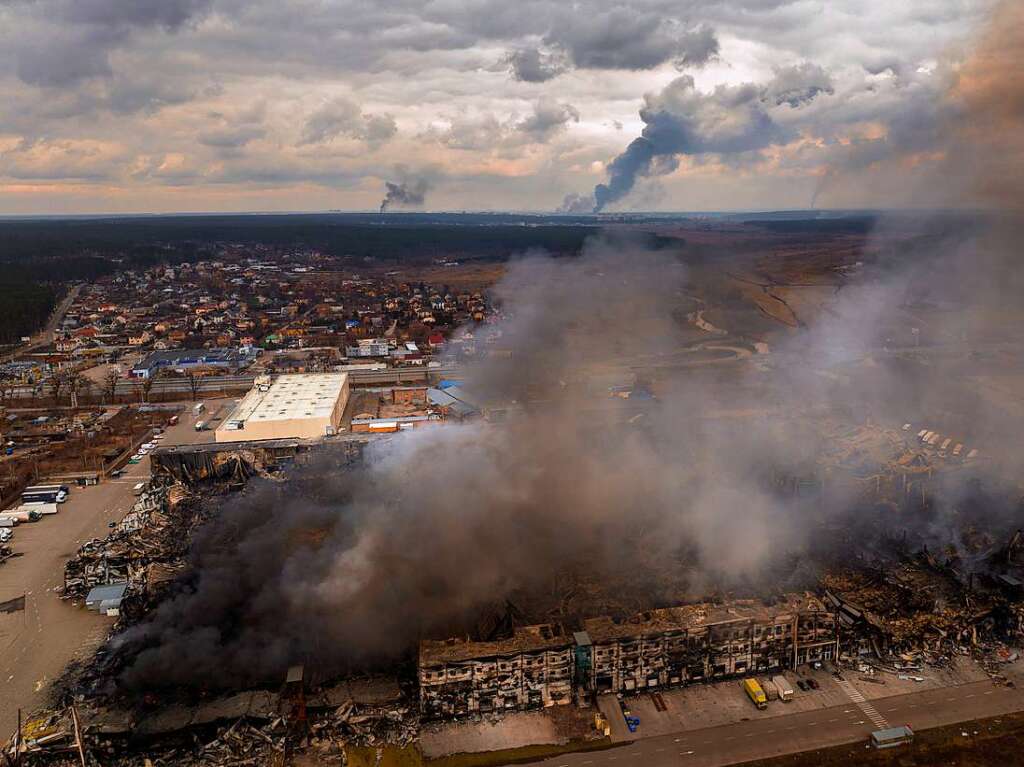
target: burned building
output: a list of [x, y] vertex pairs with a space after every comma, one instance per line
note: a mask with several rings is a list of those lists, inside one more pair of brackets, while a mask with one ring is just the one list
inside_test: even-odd
[[476, 642], [460, 639], [421, 642], [419, 656], [420, 711], [425, 717], [456, 716], [479, 712], [528, 709], [569, 703], [572, 698], [574, 639], [557, 624], [543, 624], [517, 628], [511, 638], [496, 641]]
[[472, 642], [459, 639], [421, 642], [419, 659], [420, 707], [425, 716], [455, 716], [477, 712], [535, 708], [570, 701], [574, 687], [580, 694], [636, 691], [706, 681], [741, 674], [768, 671], [836, 658], [838, 647], [836, 616], [814, 597], [793, 595], [771, 605], [745, 599], [720, 605], [705, 603], [653, 610], [620, 621], [605, 617], [584, 620], [584, 630], [571, 635], [550, 624], [517, 629], [511, 639], [489, 642]]
[[577, 658], [578, 686], [594, 692], [630, 692], [712, 680], [735, 675], [775, 670], [836, 657], [838, 646], [836, 616], [815, 598], [793, 595], [773, 605], [748, 600], [719, 604], [702, 603], [648, 611], [620, 621], [605, 617], [584, 620], [585, 638], [590, 644], [589, 650], [581, 649]]

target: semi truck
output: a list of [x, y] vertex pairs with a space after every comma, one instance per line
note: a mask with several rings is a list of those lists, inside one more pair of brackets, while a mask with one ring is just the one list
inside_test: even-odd
[[758, 709], [767, 709], [767, 697], [763, 689], [755, 678], [749, 678], [742, 681], [742, 686], [747, 695]]

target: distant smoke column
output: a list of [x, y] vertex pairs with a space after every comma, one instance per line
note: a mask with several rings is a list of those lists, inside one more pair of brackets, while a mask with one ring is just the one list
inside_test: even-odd
[[608, 167], [609, 180], [607, 184], [598, 184], [594, 191], [594, 212], [600, 212], [607, 204], [617, 201], [630, 192], [635, 184], [637, 176], [647, 173], [656, 154], [654, 144], [642, 135], [629, 144], [626, 150], [612, 161]]
[[379, 212], [384, 214], [390, 205], [420, 206], [424, 204], [426, 194], [430, 188], [429, 181], [421, 178], [416, 180], [397, 183], [385, 182], [386, 194], [380, 205]]

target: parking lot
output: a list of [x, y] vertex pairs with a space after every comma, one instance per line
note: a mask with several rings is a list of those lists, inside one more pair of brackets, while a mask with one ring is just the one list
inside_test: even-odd
[[[901, 680], [897, 674], [879, 673], [873, 675], [845, 672], [843, 682], [839, 682], [830, 672], [802, 667], [798, 672], [788, 671], [783, 674], [795, 692], [791, 701], [771, 700], [765, 710], [756, 709], [737, 680], [688, 687], [660, 692], [660, 700], [666, 709], [660, 712], [651, 695], [631, 696], [625, 701], [632, 714], [640, 719], [641, 725], [636, 733], [628, 733], [614, 696], [604, 696], [598, 701], [611, 722], [613, 740], [623, 741], [713, 727], [743, 721], [751, 721], [842, 706], [856, 705], [858, 698], [877, 701], [883, 698], [968, 684], [989, 678], [978, 666], [963, 657], [946, 669], [930, 669], [920, 673], [921, 682], [910, 678]], [[806, 680], [813, 680], [818, 689], [810, 687]], [[800, 689], [798, 681], [803, 681], [806, 689]]]
[[[60, 600], [64, 564], [85, 541], [107, 535], [110, 524], [121, 519], [134, 502], [133, 487], [150, 476], [149, 458], [145, 456], [140, 463], [127, 465], [122, 476], [90, 487], [74, 487], [57, 515], [15, 528], [12, 546], [17, 555], [0, 567], [0, 603], [25, 595], [25, 609], [0, 615], [0, 740], [16, 729], [18, 707], [29, 710], [44, 702], [49, 683], [59, 675], [71, 660], [89, 656], [106, 637], [114, 620], [89, 611], [79, 604]], [[195, 432], [190, 402], [185, 405], [178, 424], [167, 429], [162, 443], [167, 445], [214, 441], [213, 431]], [[217, 412], [232, 399], [209, 402], [206, 415]]]

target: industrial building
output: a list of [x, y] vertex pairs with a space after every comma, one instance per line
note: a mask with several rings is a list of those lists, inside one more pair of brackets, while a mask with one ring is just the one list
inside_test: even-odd
[[316, 439], [337, 433], [349, 396], [349, 379], [346, 373], [283, 374], [272, 381], [261, 378], [215, 431], [216, 442], [233, 442], [269, 439]]
[[648, 611], [619, 622], [607, 617], [584, 620], [584, 632], [578, 633], [577, 684], [589, 691], [623, 693], [711, 680], [750, 673], [760, 673], [835, 658], [839, 647], [835, 614], [813, 597], [793, 595], [772, 605], [746, 600], [719, 605], [704, 603]]
[[530, 709], [571, 702], [575, 652], [573, 637], [556, 624], [541, 624], [516, 629], [512, 638], [487, 642], [476, 642], [460, 639], [421, 642], [419, 656], [420, 712], [427, 717], [459, 716], [479, 712]]
[[140, 379], [152, 378], [162, 371], [170, 370], [182, 373], [200, 369], [215, 369], [221, 372], [235, 372], [245, 367], [252, 361], [252, 357], [231, 349], [218, 348], [214, 349], [182, 349], [152, 352], [131, 369], [131, 376]]
[[426, 717], [455, 716], [499, 710], [521, 710], [571, 702], [573, 688], [581, 696], [596, 693], [629, 693], [649, 689], [658, 689], [754, 673], [769, 672], [838, 657], [837, 617], [818, 600], [808, 595], [791, 595], [771, 605], [748, 600], [720, 604], [704, 603], [648, 611], [624, 620], [601, 617], [583, 621], [584, 630], [570, 635], [559, 625], [546, 624], [517, 629], [510, 640], [472, 642], [460, 639], [421, 642], [419, 658], [420, 709]]

